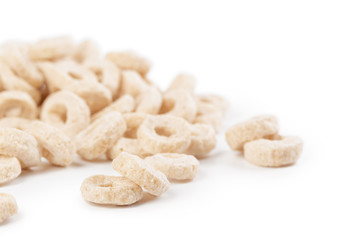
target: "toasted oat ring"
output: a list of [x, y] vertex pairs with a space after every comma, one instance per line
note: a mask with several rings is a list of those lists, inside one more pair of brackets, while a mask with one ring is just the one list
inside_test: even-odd
[[163, 103], [159, 112], [161, 114], [166, 114], [184, 118], [185, 119], [190, 122], [193, 122], [196, 116], [197, 110], [196, 103], [191, 93], [186, 90], [182, 89], [177, 89], [165, 93], [163, 97]]
[[122, 136], [126, 129], [126, 124], [124, 119], [121, 113], [117, 112], [109, 112], [98, 119], [92, 123], [90, 125], [77, 135], [75, 142], [77, 147], [77, 151], [80, 156], [87, 160], [92, 160], [97, 158], [104, 153], [115, 144], [118, 139]]
[[125, 177], [117, 176], [94, 175], [85, 179], [81, 186], [81, 192], [84, 199], [90, 202], [100, 204], [123, 205], [129, 205], [134, 203], [140, 200], [143, 196], [143, 192], [142, 188], [135, 183]]
[[21, 173], [21, 165], [19, 161], [16, 157], [12, 157], [0, 156], [0, 184], [6, 183], [18, 177]]
[[196, 82], [194, 76], [188, 74], [182, 73], [183, 74], [178, 74], [174, 79], [168, 88], [167, 91], [170, 91], [178, 89], [182, 89], [186, 90], [191, 93], [194, 94], [195, 90], [195, 86]]
[[28, 125], [30, 124], [32, 120], [27, 119], [18, 117], [6, 117], [0, 119], [0, 128], [15, 128], [20, 130], [24, 130], [27, 126]]
[[12, 195], [4, 193], [0, 193], [0, 223], [4, 222], [6, 219], [12, 216], [17, 213], [18, 209], [18, 207], [15, 199]]
[[90, 40], [85, 40], [79, 44], [76, 48], [72, 56], [77, 62], [82, 63], [88, 60], [95, 60], [100, 58], [100, 51], [98, 45], [94, 42]]
[[40, 121], [34, 121], [26, 126], [25, 131], [35, 137], [38, 142], [40, 146], [43, 157], [47, 159], [51, 164], [58, 166], [67, 166], [71, 164], [76, 153], [76, 149], [74, 145], [67, 135], [57, 128]]
[[282, 137], [278, 140], [260, 139], [246, 143], [244, 146], [244, 156], [246, 160], [256, 165], [266, 167], [278, 167], [283, 166], [290, 165], [295, 163], [299, 157], [302, 151], [303, 147], [303, 141], [299, 137], [291, 136]]
[[136, 99], [137, 104], [136, 108], [136, 112], [139, 112], [151, 114], [157, 114], [159, 111], [161, 107], [162, 103], [162, 95], [160, 91], [157, 88], [153, 87], [148, 87], [150, 88], [146, 91], [140, 94]]
[[115, 143], [115, 145], [110, 148], [107, 152], [107, 156], [109, 159], [113, 159], [117, 157], [121, 152], [125, 152], [138, 156], [142, 158], [149, 156], [149, 154], [144, 151], [141, 147], [138, 140], [139, 139], [122, 137]]
[[127, 95], [124, 95], [115, 101], [111, 104], [100, 111], [91, 116], [91, 121], [94, 121], [102, 116], [107, 113], [112, 111], [116, 111], [122, 113], [128, 113], [133, 111], [135, 107], [135, 102], [134, 98], [130, 95], [126, 94]]
[[137, 184], [142, 187], [151, 194], [156, 196], [160, 195], [169, 189], [170, 184], [165, 175], [162, 173], [154, 169], [143, 161], [142, 159], [137, 156], [125, 152], [121, 152], [112, 162], [112, 165], [115, 170], [125, 177], [129, 179]]
[[221, 112], [217, 111], [215, 112], [204, 114], [198, 113], [198, 114], [193, 122], [193, 124], [205, 124], [210, 126], [213, 128], [215, 132], [219, 132], [221, 130], [223, 122], [223, 116]]
[[77, 81], [70, 84], [64, 86], [62, 89], [71, 91], [83, 99], [89, 107], [91, 114], [95, 113], [101, 110], [110, 104], [112, 100], [112, 97], [110, 91], [105, 87], [101, 84], [97, 82], [81, 82]]
[[114, 98], [119, 91], [119, 89], [121, 81], [121, 77], [120, 72], [116, 65], [115, 65], [111, 62], [107, 60], [101, 60], [97, 59], [99, 60], [89, 60], [85, 61], [83, 65], [97, 76], [99, 82], [105, 86], [111, 93]]
[[144, 159], [145, 162], [157, 170], [165, 174], [168, 179], [183, 180], [190, 180], [196, 177], [198, 169], [200, 163], [195, 157], [191, 155], [172, 153], [159, 153]]
[[43, 60], [49, 60], [51, 61], [66, 57], [70, 55], [74, 50], [74, 44], [72, 39], [68, 37], [55, 37], [57, 38], [45, 39], [41, 40], [29, 46], [29, 55], [31, 59], [36, 61]]
[[40, 103], [41, 97], [40, 91], [35, 88], [23, 79], [16, 76], [10, 68], [10, 67], [5, 64], [0, 62], [0, 81], [3, 89], [8, 90], [18, 91], [22, 91], [25, 92], [31, 96], [36, 103]]
[[124, 70], [126, 71], [122, 71], [122, 81], [120, 91], [120, 96], [125, 95], [123, 94], [128, 94], [136, 98], [142, 93], [148, 90], [149, 86], [141, 76], [138, 72], [130, 70]]
[[59, 128], [63, 130], [70, 137], [74, 136], [88, 125], [90, 121], [90, 113], [89, 109], [84, 100], [79, 97], [73, 93], [69, 91], [60, 91], [50, 95], [45, 101], [42, 106], [41, 115], [41, 120], [49, 124]]
[[27, 93], [19, 91], [4, 91], [0, 93], [0, 118], [7, 117], [20, 117], [25, 118], [32, 119], [36, 118], [37, 112], [37, 107], [35, 102], [34, 101]]
[[121, 69], [128, 70], [133, 70], [144, 76], [147, 74], [150, 69], [151, 65], [150, 64], [147, 60], [140, 56], [132, 52], [108, 52], [105, 58], [111, 61], [115, 64]]
[[194, 125], [190, 125], [191, 133], [191, 142], [187, 150], [186, 151], [187, 154], [189, 154], [197, 156], [202, 156], [208, 153], [215, 148], [216, 144], [216, 134], [213, 128], [210, 126], [206, 124], [192, 124]]
[[162, 116], [153, 116], [146, 119], [139, 128], [137, 132], [137, 135], [142, 148], [147, 152], [152, 154], [161, 153], [179, 153], [183, 152], [187, 149], [191, 142], [190, 135], [191, 135], [190, 130], [189, 124], [183, 119], [175, 116], [164, 115]]
[[229, 108], [229, 102], [224, 98], [218, 95], [214, 94], [206, 94], [204, 95], [200, 95], [196, 96], [196, 102], [198, 107], [198, 111], [200, 111], [204, 114], [205, 113], [210, 113], [208, 112], [213, 111], [220, 110], [224, 115]]
[[39, 165], [41, 162], [41, 156], [38, 143], [34, 137], [27, 133], [23, 131], [13, 128], [0, 128], [0, 155], [11, 157], [16, 157], [20, 161], [22, 168], [26, 168]]
[[245, 143], [256, 140], [262, 138], [266, 138], [272, 135], [277, 134], [279, 129], [278, 124], [277, 117], [270, 115], [263, 115], [255, 117], [248, 120], [234, 125], [227, 130], [226, 135], [226, 140], [231, 149], [234, 150], [242, 151]]

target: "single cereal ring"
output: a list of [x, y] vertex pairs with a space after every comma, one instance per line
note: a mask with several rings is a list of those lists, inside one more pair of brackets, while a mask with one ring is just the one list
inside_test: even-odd
[[298, 137], [290, 136], [286, 136], [279, 140], [260, 139], [249, 142], [244, 145], [244, 156], [246, 160], [256, 165], [266, 167], [278, 167], [283, 166], [290, 165], [295, 163], [299, 157], [302, 151], [303, 147], [303, 141]]
[[84, 66], [91, 71], [97, 76], [99, 82], [103, 84], [111, 93], [113, 97], [115, 97], [117, 93], [118, 94], [121, 81], [121, 77], [120, 72], [116, 65], [115, 65], [111, 62], [107, 60], [86, 60], [88, 61], [84, 62]]
[[13, 128], [0, 128], [0, 155], [11, 157], [16, 157], [20, 161], [22, 168], [25, 168], [39, 165], [41, 162], [41, 156], [38, 143], [34, 137], [27, 133], [23, 131]]
[[190, 180], [196, 177], [198, 169], [200, 163], [195, 157], [191, 155], [172, 153], [161, 153], [145, 158], [144, 161], [155, 169], [165, 174], [168, 179], [183, 180]]
[[153, 87], [148, 87], [150, 88], [146, 91], [140, 94], [136, 99], [137, 104], [136, 108], [136, 112], [146, 113], [151, 114], [157, 114], [159, 111], [162, 105], [162, 95], [160, 91], [157, 88]]
[[191, 93], [186, 90], [182, 89], [177, 89], [165, 93], [163, 97], [163, 103], [161, 108], [159, 112], [161, 114], [167, 114], [183, 118], [190, 122], [193, 122], [196, 116], [197, 110], [196, 103]]
[[122, 81], [120, 91], [120, 96], [125, 94], [129, 94], [135, 98], [141, 94], [141, 93], [146, 92], [149, 88], [149, 86], [139, 74], [135, 71], [128, 70], [126, 71], [122, 71]]
[[190, 135], [191, 135], [190, 130], [189, 124], [183, 119], [175, 116], [164, 115], [162, 116], [153, 116], [146, 119], [139, 128], [137, 132], [138, 139], [141, 146], [145, 151], [152, 154], [161, 153], [179, 153], [183, 152], [187, 149], [191, 142]]
[[138, 139], [122, 137], [123, 138], [118, 139], [114, 146], [111, 147], [107, 152], [107, 158], [112, 159], [116, 158], [121, 152], [125, 152], [138, 156], [142, 158], [149, 156], [151, 154], [146, 153], [141, 147], [139, 143]]
[[27, 93], [19, 91], [4, 91], [0, 93], [0, 118], [7, 117], [20, 117], [25, 118], [32, 119], [36, 118], [37, 112], [37, 107], [35, 102], [34, 101]]
[[87, 160], [93, 160], [97, 158], [104, 153], [114, 145], [118, 139], [122, 136], [126, 129], [126, 124], [124, 119], [121, 113], [117, 112], [109, 112], [98, 119], [92, 123], [90, 125], [77, 135], [75, 142], [77, 147], [77, 153], [82, 157]]
[[105, 87], [101, 84], [97, 82], [83, 82], [77, 81], [70, 84], [66, 85], [62, 88], [64, 90], [68, 90], [74, 93], [83, 99], [89, 107], [91, 114], [95, 113], [101, 110], [110, 104], [112, 100], [111, 92]]
[[252, 118], [248, 120], [234, 125], [227, 130], [226, 135], [226, 140], [231, 149], [234, 150], [242, 151], [245, 143], [256, 140], [262, 138], [266, 138], [271, 135], [277, 134], [279, 129], [278, 124], [277, 117], [270, 115], [263, 115], [257, 116]]
[[20, 91], [25, 92], [31, 96], [36, 103], [40, 103], [41, 97], [40, 92], [23, 79], [15, 75], [8, 65], [5, 64], [0, 62], [0, 76], [1, 88], [8, 90]]
[[12, 157], [0, 156], [0, 184], [6, 183], [18, 177], [21, 173], [21, 165], [19, 161], [16, 157]]
[[26, 126], [25, 131], [35, 137], [38, 142], [40, 146], [43, 157], [47, 159], [51, 164], [58, 166], [67, 166], [71, 164], [76, 153], [76, 149], [74, 145], [67, 135], [57, 128], [40, 121], [34, 121]]
[[87, 201], [99, 204], [124, 205], [129, 205], [134, 203], [140, 200], [143, 196], [143, 192], [142, 188], [135, 183], [125, 177], [117, 176], [94, 175], [85, 179], [82, 184], [80, 189], [83, 197]]
[[125, 133], [124, 132], [124, 137], [129, 138], [133, 138], [133, 139], [137, 138], [137, 132], [142, 123], [147, 119], [150, 115], [143, 113], [127, 113], [123, 115], [127, 126], [127, 129]]
[[30, 60], [28, 54], [28, 46], [25, 44], [9, 43], [2, 46], [2, 52], [4, 61], [7, 63], [16, 74], [18, 76], [22, 78], [29, 84], [35, 88], [39, 88], [43, 84], [44, 80], [42, 75], [36, 67]]
[[109, 112], [114, 111], [122, 113], [128, 113], [133, 111], [135, 107], [135, 102], [134, 98], [130, 95], [123, 95], [123, 96], [115, 101], [111, 104], [100, 111], [94, 114], [91, 118], [91, 120], [92, 122], [99, 118], [105, 114]]
[[6, 219], [16, 214], [18, 210], [17, 204], [15, 199], [12, 195], [4, 193], [0, 193], [0, 223], [4, 222]]
[[196, 103], [198, 107], [198, 111], [204, 114], [207, 113], [214, 111], [220, 111], [224, 114], [226, 113], [229, 108], [230, 105], [228, 101], [224, 98], [218, 95], [214, 94], [208, 94], [204, 95], [197, 95], [196, 98]]
[[196, 82], [194, 76], [187, 74], [183, 73], [178, 75], [177, 75], [168, 88], [167, 91], [170, 91], [178, 89], [182, 89], [194, 94]]
[[79, 44], [76, 48], [72, 56], [72, 58], [76, 61], [80, 63], [82, 63], [88, 60], [95, 60], [100, 58], [100, 50], [97, 44], [94, 42], [90, 40], [85, 40]]
[[133, 70], [137, 72], [143, 76], [147, 76], [146, 75], [150, 69], [151, 65], [150, 64], [147, 60], [140, 56], [132, 52], [108, 52], [105, 58], [111, 61], [115, 64], [121, 69], [126, 70]]
[[193, 120], [193, 124], [205, 124], [210, 126], [215, 130], [213, 131], [218, 132], [221, 130], [223, 122], [223, 114], [219, 111], [215, 111], [215, 112], [203, 114], [199, 112], [198, 112], [196, 117], [194, 121]]
[[210, 126], [206, 124], [192, 124], [194, 125], [190, 125], [191, 133], [191, 142], [187, 150], [186, 151], [187, 154], [195, 155], [196, 156], [200, 156], [204, 155], [208, 153], [215, 148], [216, 144], [216, 134], [213, 128]]
[[45, 39], [41, 40], [36, 43], [29, 46], [29, 55], [31, 59], [37, 61], [42, 60], [46, 60], [53, 61], [71, 55], [74, 50], [74, 44], [72, 39], [68, 37], [55, 37], [57, 38]]
[[90, 120], [90, 111], [84, 100], [79, 97], [73, 93], [68, 91], [60, 91], [50, 95], [45, 101], [42, 106], [41, 115], [41, 120], [64, 131], [64, 133], [71, 137], [75, 136], [79, 132], [85, 128], [89, 124]]
[[169, 182], [164, 174], [154, 169], [137, 156], [125, 152], [121, 152], [112, 162], [112, 165], [115, 170], [125, 177], [129, 179], [137, 184], [142, 187], [152, 195], [158, 196], [167, 191], [170, 185]]
[[31, 122], [31, 120], [23, 118], [17, 117], [7, 117], [0, 119], [0, 128], [15, 128], [20, 130], [24, 130]]

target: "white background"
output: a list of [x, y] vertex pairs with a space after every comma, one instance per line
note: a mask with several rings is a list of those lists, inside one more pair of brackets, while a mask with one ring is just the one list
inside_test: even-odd
[[165, 88], [177, 73], [184, 71], [194, 74], [198, 81], [198, 92], [215, 92], [227, 97], [232, 105], [223, 128], [258, 114], [269, 113], [277, 115], [280, 121], [281, 133], [301, 136], [305, 143], [304, 151], [296, 166], [273, 169], [256, 167], [248, 163], [238, 154], [229, 150], [224, 140], [224, 131], [219, 134], [217, 147], [210, 157], [202, 160], [198, 176], [194, 181], [183, 184], [173, 184], [169, 191], [157, 199], [149, 197], [132, 207], [101, 207], [89, 204], [82, 199], [79, 189], [83, 179], [93, 174], [116, 174], [109, 163], [90, 163], [79, 160], [72, 166], [65, 169], [48, 167], [27, 172], [10, 184], [0, 187], [0, 191], [12, 193], [18, 201], [19, 213], [0, 227], [0, 239], [100, 239], [132, 239], [136, 238], [177, 239], [359, 239], [360, 211], [359, 103], [360, 57], [360, 10], [359, 1], [304, 0], [300, 1], [118, 1], [31, 1], [0, 1], [0, 41], [17, 40], [33, 41], [42, 37], [69, 35], [78, 40], [89, 38], [96, 40], [104, 51], [132, 49], [149, 58], [154, 63], [149, 77]]

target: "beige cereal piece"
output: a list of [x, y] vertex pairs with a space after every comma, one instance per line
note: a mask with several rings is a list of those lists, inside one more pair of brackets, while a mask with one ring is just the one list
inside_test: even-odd
[[139, 74], [135, 71], [128, 70], [126, 71], [122, 71], [122, 81], [120, 91], [120, 96], [125, 94], [129, 94], [135, 98], [149, 89], [149, 86]]
[[57, 128], [43, 122], [39, 121], [34, 121], [26, 126], [25, 131], [35, 137], [38, 142], [40, 146], [43, 157], [47, 159], [51, 164], [58, 166], [67, 166], [71, 164], [76, 153], [76, 149], [74, 145], [67, 135]]
[[184, 118], [185, 119], [190, 122], [193, 122], [196, 116], [197, 110], [196, 103], [191, 93], [186, 90], [182, 89], [177, 89], [165, 93], [163, 97], [163, 103], [161, 108], [159, 112], [161, 114], [166, 114]]
[[295, 163], [299, 157], [302, 151], [303, 147], [303, 141], [299, 137], [291, 136], [286, 136], [278, 140], [260, 139], [245, 143], [244, 148], [244, 156], [246, 160], [256, 165], [266, 167], [277, 167], [291, 165]]
[[138, 140], [139, 139], [122, 137], [123, 138], [118, 139], [114, 146], [111, 147], [107, 152], [107, 158], [112, 159], [116, 158], [121, 152], [125, 152], [138, 156], [142, 158], [149, 156], [151, 154], [146, 153], [141, 147]]
[[129, 138], [137, 138], [137, 132], [142, 123], [151, 115], [143, 113], [139, 113], [133, 112], [135, 113], [127, 113], [123, 115], [126, 123], [127, 125], [127, 129], [125, 133], [124, 132], [124, 137]]
[[136, 99], [137, 104], [136, 105], [136, 112], [146, 113], [151, 114], [157, 114], [159, 111], [162, 105], [162, 95], [160, 91], [157, 88], [153, 87], [148, 87], [150, 88], [146, 91], [140, 94]]
[[106, 87], [111, 93], [114, 98], [117, 94], [118, 94], [121, 81], [121, 77], [119, 69], [111, 62], [107, 60], [87, 60], [84, 64], [85, 67], [94, 73], [97, 77], [98, 81]]
[[88, 60], [95, 60], [100, 58], [100, 50], [97, 44], [94, 42], [90, 40], [84, 40], [77, 46], [72, 56], [74, 60], [80, 63], [82, 63]]
[[16, 157], [12, 157], [0, 156], [0, 185], [11, 181], [16, 178], [21, 174], [21, 165], [19, 161]]
[[101, 110], [110, 104], [111, 104], [112, 100], [111, 92], [105, 87], [101, 84], [97, 82], [74, 82], [72, 83], [67, 85], [63, 87], [64, 90], [68, 90], [74, 93], [83, 99], [84, 99], [90, 110], [91, 114], [93, 114]]
[[42, 121], [56, 127], [61, 129], [64, 133], [71, 137], [75, 136], [79, 132], [88, 126], [90, 122], [90, 111], [84, 100], [70, 91], [60, 91], [50, 95], [43, 103], [40, 117]]
[[190, 124], [191, 134], [191, 142], [187, 150], [186, 151], [187, 154], [195, 155], [196, 156], [201, 156], [205, 155], [215, 148], [216, 144], [216, 134], [213, 128], [210, 126], [206, 124], [192, 124], [191, 126]]
[[238, 123], [229, 128], [226, 133], [226, 140], [231, 149], [234, 150], [242, 151], [245, 143], [256, 140], [262, 138], [266, 138], [272, 135], [277, 134], [279, 129], [278, 124], [277, 117], [270, 115], [263, 115], [254, 117], [246, 121]]
[[0, 119], [0, 128], [15, 128], [20, 130], [24, 130], [31, 122], [31, 120], [23, 118], [17, 117], [6, 117]]
[[74, 44], [72, 39], [68, 37], [55, 37], [57, 38], [45, 39], [41, 40], [29, 46], [29, 55], [32, 60], [39, 61], [47, 60], [52, 61], [60, 59], [69, 56], [73, 53], [74, 49]]
[[122, 136], [126, 129], [126, 124], [124, 119], [121, 113], [117, 112], [109, 112], [98, 119], [92, 123], [90, 125], [77, 135], [75, 142], [77, 147], [77, 152], [80, 156], [86, 160], [93, 160], [97, 158], [103, 154], [115, 144], [118, 139]]
[[215, 112], [203, 114], [202, 113], [198, 113], [194, 121], [193, 120], [193, 124], [205, 124], [210, 126], [215, 130], [213, 131], [218, 132], [221, 130], [223, 122], [223, 115], [221, 112], [217, 111]]
[[111, 61], [115, 64], [121, 69], [126, 70], [133, 70], [139, 73], [140, 75], [145, 76], [149, 71], [151, 66], [149, 62], [144, 58], [132, 52], [108, 52], [105, 58]]
[[28, 54], [28, 46], [25, 44], [11, 43], [3, 45], [1, 49], [3, 57], [4, 63], [5, 61], [16, 74], [18, 76], [23, 79], [34, 88], [39, 88], [43, 84], [44, 80], [43, 76], [36, 67], [30, 60]]
[[165, 174], [168, 179], [183, 180], [192, 180], [196, 175], [198, 171], [199, 164], [200, 164], [198, 160], [193, 156], [191, 155], [172, 153], [159, 153], [144, 159], [144, 162], [151, 166], [155, 169]]
[[25, 92], [31, 96], [36, 103], [40, 103], [41, 97], [40, 92], [23, 79], [15, 75], [8, 65], [5, 64], [0, 62], [0, 84], [2, 89], [12, 91], [20, 91]]
[[152, 116], [148, 118], [142, 123], [137, 132], [138, 139], [141, 146], [145, 151], [152, 154], [161, 153], [182, 153], [187, 149], [191, 142], [191, 137], [190, 127], [188, 123], [183, 119], [178, 117], [167, 115], [161, 116]]
[[11, 157], [16, 157], [20, 161], [22, 168], [26, 168], [39, 165], [41, 162], [41, 156], [38, 143], [35, 138], [31, 135], [23, 131], [13, 128], [0, 128], [0, 155]]
[[27, 93], [19, 91], [4, 91], [0, 93], [0, 118], [7, 117], [20, 117], [29, 119], [33, 119], [36, 117], [37, 113], [37, 107], [35, 102], [34, 101]]
[[112, 162], [113, 168], [123, 176], [129, 179], [137, 184], [142, 187], [152, 195], [158, 196], [167, 191], [170, 185], [169, 182], [164, 174], [154, 169], [137, 156], [125, 152], [121, 152]]
[[207, 113], [217, 111], [221, 111], [224, 115], [227, 111], [228, 110], [230, 105], [228, 101], [224, 98], [218, 95], [214, 94], [204, 94], [202, 95], [197, 95], [196, 97], [196, 101], [199, 111], [203, 113]]
[[16, 214], [18, 210], [18, 207], [15, 199], [12, 195], [4, 193], [0, 193], [0, 223], [4, 222], [6, 219]]
[[178, 89], [182, 89], [194, 94], [196, 82], [194, 76], [187, 74], [183, 73], [178, 75], [177, 75], [169, 86], [167, 91], [170, 91]]
[[124, 177], [118, 176], [95, 175], [85, 179], [81, 186], [81, 192], [84, 199], [90, 202], [99, 204], [122, 205], [129, 205], [133, 204], [143, 198], [143, 192], [142, 188], [132, 181]]
[[114, 111], [122, 113], [128, 113], [133, 111], [135, 107], [135, 102], [134, 98], [130, 95], [124, 95], [118, 99], [111, 104], [100, 111], [96, 113], [91, 117], [91, 121], [94, 121], [105, 114], [109, 112]]

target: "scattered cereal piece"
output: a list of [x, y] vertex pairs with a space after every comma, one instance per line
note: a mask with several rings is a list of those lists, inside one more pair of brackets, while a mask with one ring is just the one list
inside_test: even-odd
[[147, 60], [140, 56], [132, 52], [109, 52], [106, 56], [106, 58], [116, 64], [120, 69], [127, 70], [132, 70], [137, 71], [140, 75], [145, 76], [147, 76], [146, 75], [150, 69], [150, 64]]
[[21, 173], [21, 165], [19, 161], [16, 157], [12, 157], [0, 156], [0, 184], [6, 183], [18, 177]]
[[29, 55], [32, 60], [48, 60], [52, 61], [60, 59], [70, 55], [74, 50], [74, 44], [72, 39], [68, 37], [55, 37], [57, 38], [45, 39], [41, 40], [29, 46]]
[[197, 156], [202, 156], [208, 153], [215, 148], [216, 144], [216, 134], [213, 128], [210, 126], [206, 124], [192, 124], [191, 126], [190, 124], [191, 134], [191, 142], [187, 150], [186, 151], [187, 154], [189, 154]]
[[0, 193], [0, 223], [4, 222], [6, 219], [16, 214], [18, 210], [17, 204], [15, 199], [12, 195], [4, 193]]
[[182, 89], [194, 94], [195, 90], [195, 86], [196, 84], [194, 76], [187, 74], [183, 73], [178, 75], [177, 75], [168, 88], [167, 91], [170, 91], [178, 89]]

